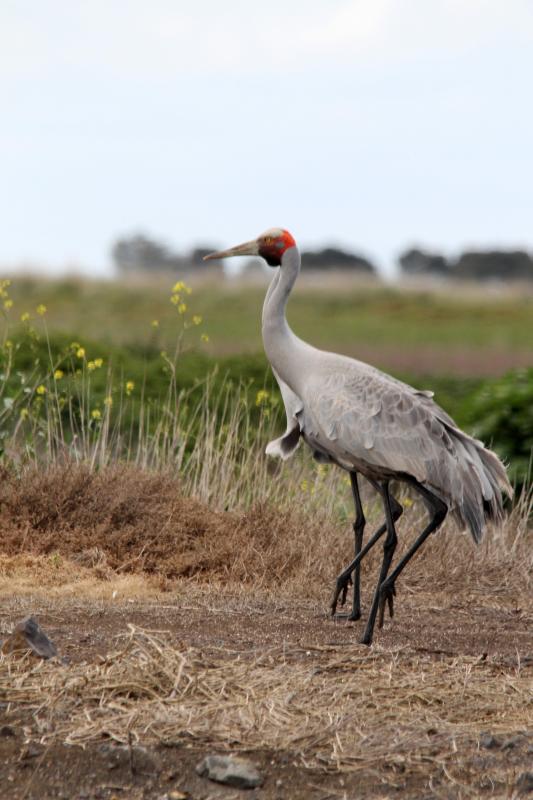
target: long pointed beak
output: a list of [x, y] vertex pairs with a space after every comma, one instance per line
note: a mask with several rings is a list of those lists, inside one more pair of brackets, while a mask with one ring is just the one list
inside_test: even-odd
[[217, 259], [221, 259], [235, 256], [258, 255], [258, 244], [256, 240], [254, 240], [239, 245], [226, 250], [214, 252], [203, 257], [204, 261]]

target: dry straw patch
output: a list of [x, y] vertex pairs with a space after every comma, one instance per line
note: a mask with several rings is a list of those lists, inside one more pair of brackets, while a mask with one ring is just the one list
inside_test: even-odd
[[[142, 573], [132, 574], [122, 574], [114, 572], [101, 562], [91, 566], [85, 566], [75, 561], [58, 557], [55, 553], [49, 556], [36, 556], [24, 553], [11, 556], [0, 554], [0, 597], [5, 598], [4, 611], [14, 603], [13, 613], [17, 613], [16, 605], [24, 606], [23, 598], [39, 598], [49, 600], [56, 598], [71, 598], [89, 600], [112, 600], [116, 598], [152, 598], [161, 595], [160, 581]], [[89, 552], [82, 555], [83, 558], [99, 554]]]
[[[459, 783], [483, 779], [479, 766], [471, 773], [465, 750], [475, 748], [481, 732], [501, 733], [526, 731], [531, 721], [532, 699], [531, 668], [510, 667], [466, 657], [436, 660], [406, 652], [377, 650], [339, 655], [334, 647], [272, 649], [260, 655], [174, 647], [167, 635], [132, 627], [118, 649], [98, 664], [63, 665], [2, 657], [0, 661], [0, 696], [9, 708], [22, 706], [33, 712], [34, 732], [44, 743], [57, 740], [83, 746], [107, 737], [124, 744], [132, 741], [200, 744], [235, 750], [290, 752], [302, 765], [330, 770], [378, 772], [394, 783], [395, 774], [400, 782], [410, 773]], [[511, 782], [511, 768], [497, 779]]]

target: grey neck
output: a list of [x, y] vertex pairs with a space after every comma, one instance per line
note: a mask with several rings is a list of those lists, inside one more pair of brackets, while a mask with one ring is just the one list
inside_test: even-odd
[[288, 249], [284, 254], [281, 261], [281, 265], [278, 269], [268, 289], [263, 306], [262, 320], [263, 334], [266, 329], [289, 329], [286, 320], [285, 311], [288, 298], [300, 271], [301, 260], [298, 248], [295, 246]]
[[267, 357], [276, 372], [292, 391], [298, 394], [302, 387], [302, 381], [312, 348], [297, 337], [290, 328], [286, 320], [285, 311], [288, 298], [298, 276], [300, 268], [300, 254], [295, 246], [285, 252], [282, 258], [282, 262], [268, 289], [264, 302], [262, 320], [262, 333], [264, 346]]

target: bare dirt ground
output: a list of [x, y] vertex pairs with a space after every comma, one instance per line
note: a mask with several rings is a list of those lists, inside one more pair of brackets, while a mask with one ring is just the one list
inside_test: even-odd
[[[364, 623], [329, 618], [327, 612], [332, 580], [351, 548], [350, 531], [329, 527], [323, 518], [258, 508], [242, 513], [209, 510], [198, 501], [184, 498], [172, 478], [118, 469], [93, 474], [70, 468], [5, 477], [0, 488], [0, 639], [24, 616], [32, 613], [56, 645], [60, 657], [46, 662], [29, 655], [0, 655], [0, 797], [7, 800], [98, 799], [199, 800], [248, 797], [266, 800], [357, 798], [519, 798], [531, 789], [533, 765], [533, 615], [530, 534], [523, 519], [513, 516], [504, 530], [490, 534], [479, 549], [451, 528], [434, 537], [399, 583], [395, 617], [377, 634], [371, 649], [358, 644]], [[195, 765], [207, 754], [229, 752], [249, 756], [265, 777], [262, 787], [247, 791], [221, 786], [196, 775]], [[368, 609], [379, 553], [373, 551], [363, 567], [364, 612]], [[420, 512], [411, 507], [399, 528], [403, 547]]]
[[[423, 732], [426, 740], [436, 739], [416, 758], [417, 743], [413, 740], [413, 753], [395, 754], [392, 740], [398, 736], [393, 721], [381, 730], [392, 757], [377, 764], [361, 749], [361, 763], [317, 766], [310, 748], [250, 747], [250, 755], [265, 777], [263, 787], [249, 792], [222, 787], [197, 776], [193, 768], [205, 753], [247, 750], [245, 743], [214, 736], [209, 744], [196, 735], [158, 744], [148, 735], [128, 747], [105, 735], [83, 742], [84, 748], [43, 737], [46, 728], [35, 709], [19, 703], [4, 707], [4, 727], [0, 731], [0, 780], [5, 798], [158, 798], [162, 797], [217, 798], [255, 797], [267, 800], [278, 798], [428, 797], [518, 797], [533, 759], [532, 714], [533, 662], [532, 609], [518, 608], [510, 597], [452, 597], [443, 589], [402, 595], [394, 623], [387, 622], [371, 651], [357, 643], [363, 624], [330, 619], [318, 604], [229, 593], [185, 587], [152, 601], [107, 601], [72, 599], [4, 598], [1, 612], [2, 628], [30, 612], [36, 616], [71, 666], [55, 665], [54, 670], [71, 670], [77, 665], [96, 664], [117, 647], [117, 638], [131, 626], [163, 632], [168, 642], [185, 652], [192, 648], [204, 660], [214, 659], [229, 671], [236, 660], [252, 663], [267, 657], [273, 668], [282, 663], [308, 671], [328, 670], [335, 682], [342, 683], [346, 670], [357, 680], [358, 659], [372, 657], [378, 682], [373, 691], [387, 690], [393, 710], [395, 693], [399, 692], [398, 715], [402, 716], [405, 686], [396, 686], [390, 671], [392, 663], [400, 664], [399, 683], [404, 684], [403, 670], [421, 673], [420, 691], [428, 668], [445, 665], [442, 681], [455, 681], [450, 690], [460, 696], [473, 673], [479, 682], [475, 691], [481, 691], [485, 680], [504, 686], [510, 681], [523, 712], [517, 720], [503, 709], [486, 710], [475, 723], [477, 733], [464, 735], [459, 724], [445, 732], [445, 743], [437, 720]], [[379, 717], [371, 691], [366, 695], [367, 708], [357, 707], [362, 717]], [[346, 696], [347, 710], [365, 699]], [[427, 726], [424, 709], [420, 711], [420, 727]], [[416, 681], [411, 690], [416, 704]]]

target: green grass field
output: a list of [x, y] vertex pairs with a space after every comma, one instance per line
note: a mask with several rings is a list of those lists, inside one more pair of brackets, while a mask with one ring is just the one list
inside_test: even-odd
[[[450, 353], [464, 353], [462, 374], [485, 374], [475, 365], [476, 355], [492, 375], [533, 359], [533, 294], [490, 294], [470, 291], [458, 286], [443, 292], [418, 291], [356, 284], [345, 279], [330, 289], [311, 287], [303, 282], [295, 288], [288, 310], [290, 324], [298, 335], [322, 348], [343, 352], [355, 357], [374, 351], [379, 366], [394, 370], [395, 360], [412, 365], [409, 371], [420, 374], [416, 352], [433, 350], [438, 357], [422, 361], [423, 372], [450, 373]], [[172, 282], [139, 283], [95, 282], [76, 280], [46, 281], [26, 278], [12, 282], [11, 295], [15, 303], [12, 315], [15, 320], [24, 311], [33, 312], [39, 303], [46, 304], [49, 329], [108, 344], [153, 344], [161, 349], [170, 347], [175, 340], [176, 310], [169, 301]], [[202, 329], [211, 337], [206, 351], [213, 356], [261, 352], [260, 316], [265, 289], [227, 282], [198, 284], [187, 302], [191, 310], [203, 317]], [[156, 331], [150, 324], [155, 318], [160, 322]], [[398, 357], [404, 351], [404, 362]]]
[[[94, 282], [74, 279], [53, 281], [22, 278], [4, 288], [3, 380], [0, 413], [4, 437], [12, 429], [25, 403], [33, 420], [54, 409], [70, 430], [74, 411], [96, 426], [113, 404], [113, 416], [119, 410], [121, 430], [129, 430], [134, 437], [148, 422], [140, 417], [152, 403], [151, 421], [155, 420], [169, 401], [169, 385], [175, 395], [187, 391], [186, 409], [199, 407], [205, 399], [205, 380], [210, 376], [209, 406], [218, 409], [237, 385], [255, 425], [264, 409], [257, 393], [266, 388], [272, 421], [281, 427], [281, 402], [262, 348], [260, 317], [265, 288], [240, 282], [199, 283], [172, 293], [172, 281]], [[533, 366], [533, 294], [490, 291], [457, 286], [434, 292], [357, 283], [334, 277], [325, 289], [304, 279], [296, 288], [288, 309], [289, 321], [296, 333], [317, 346], [360, 358], [420, 388], [435, 390], [437, 400], [467, 431], [478, 432], [507, 458], [520, 457], [520, 473], [526, 474], [530, 450], [529, 378], [518, 388], [497, 389], [499, 379], [511, 369]], [[484, 386], [486, 394], [501, 393], [505, 414], [493, 424], [494, 406], [475, 405]], [[518, 452], [514, 443], [525, 442]]]

